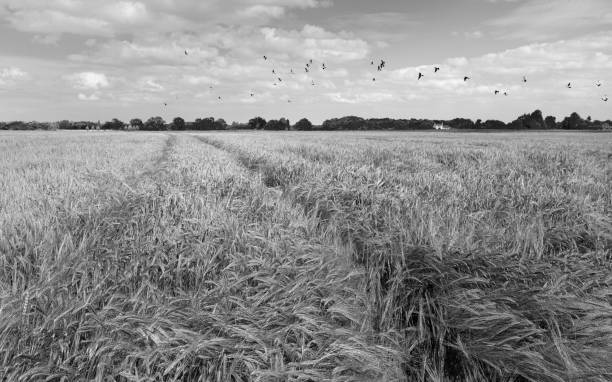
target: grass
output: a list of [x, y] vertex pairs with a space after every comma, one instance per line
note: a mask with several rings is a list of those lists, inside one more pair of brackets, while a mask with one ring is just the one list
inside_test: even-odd
[[433, 133], [95, 133], [37, 132], [0, 134], [0, 376], [1, 380], [238, 381], [606, 381], [612, 379], [612, 245], [610, 135], [570, 133], [437, 134]]

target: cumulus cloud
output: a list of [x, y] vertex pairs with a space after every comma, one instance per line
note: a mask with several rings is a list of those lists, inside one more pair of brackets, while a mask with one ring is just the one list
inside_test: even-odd
[[89, 90], [97, 90], [109, 87], [110, 83], [108, 79], [105, 74], [101, 73], [91, 72], [80, 72], [82, 73], [77, 73], [67, 76], [67, 78], [72, 84], [76, 89]]
[[19, 81], [24, 80], [29, 78], [29, 74], [23, 70], [17, 67], [7, 67], [5, 68], [0, 68], [0, 85], [6, 86], [15, 84]]

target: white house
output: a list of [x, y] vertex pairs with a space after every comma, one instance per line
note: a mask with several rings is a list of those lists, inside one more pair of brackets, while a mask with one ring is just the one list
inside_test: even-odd
[[446, 126], [445, 126], [443, 122], [441, 123], [435, 123], [434, 125], [434, 129], [439, 130], [448, 130], [451, 128]]

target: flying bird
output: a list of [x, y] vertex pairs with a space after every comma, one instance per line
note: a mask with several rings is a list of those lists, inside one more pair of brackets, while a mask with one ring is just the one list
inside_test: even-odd
[[187, 57], [188, 54], [188, 51], [186, 50], [185, 49], [184, 53]]
[[295, 74], [293, 69], [291, 69], [290, 72], [290, 74]]
[[523, 82], [526, 83], [527, 83], [527, 79], [524, 75], [523, 77]]
[[275, 74], [276, 74], [275, 69], [272, 69], [272, 73]]
[[265, 61], [266, 60], [268, 59], [267, 56], [264, 55], [263, 57]]
[[374, 61], [372, 59], [371, 64], [372, 65], [374, 65]]
[[167, 103], [166, 102], [162, 103], [165, 105], [163, 106], [167, 106]]
[[311, 86], [315, 86], [315, 83], [313, 79], [311, 84], [313, 85]]
[[282, 82], [283, 81], [279, 76], [278, 78], [279, 82]]
[[420, 72], [419, 72], [418, 76], [418, 80], [419, 80], [423, 77], [425, 76]]
[[504, 96], [508, 96], [508, 93], [506, 92], [504, 92]]
[[602, 84], [599, 80], [596, 84], [597, 87], [601, 87]]
[[466, 76], [464, 78], [464, 82], [465, 82], [471, 79], [470, 77]]
[[434, 67], [434, 73], [436, 73], [441, 69], [439, 67]]
[[309, 73], [309, 69], [307, 68], [305, 68], [305, 72], [308, 73]]
[[499, 90], [495, 90], [494, 93], [496, 95], [497, 95], [501, 92]]
[[608, 100], [608, 96], [607, 95], [603, 97], [602, 96], [602, 100], [605, 102], [609, 101]]
[[327, 68], [324, 62], [322, 65], [322, 70], [326, 70]]
[[567, 85], [567, 88], [571, 89], [572, 87], [572, 86], [570, 81]]
[[375, 82], [376, 80], [376, 78], [372, 78], [372, 81]]
[[219, 98], [217, 99], [222, 100], [222, 97], [220, 96], [217, 97]]
[[254, 93], [250, 93], [250, 96], [253, 97], [254, 97]]

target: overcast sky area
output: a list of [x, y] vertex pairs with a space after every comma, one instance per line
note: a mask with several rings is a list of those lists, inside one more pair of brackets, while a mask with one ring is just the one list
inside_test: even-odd
[[[604, 95], [612, 95], [612, 0], [169, 0], [123, 1], [111, 0], [0, 0], [0, 120], [97, 120], [145, 118], [158, 115], [168, 120], [179, 115], [188, 121], [207, 116], [243, 122], [253, 117], [299, 119], [305, 116], [317, 124], [326, 118], [346, 116], [447, 119], [457, 117], [510, 120], [539, 108], [546, 115], [565, 116], [573, 112], [596, 119], [612, 119], [612, 102], [603, 102]], [[372, 62], [387, 61], [386, 67], [380, 73]], [[312, 58], [314, 68], [307, 74], [303, 67]], [[495, 89], [509, 94], [494, 96]], [[426, 76], [417, 80], [419, 71]], [[434, 74], [433, 66], [442, 68]]]

